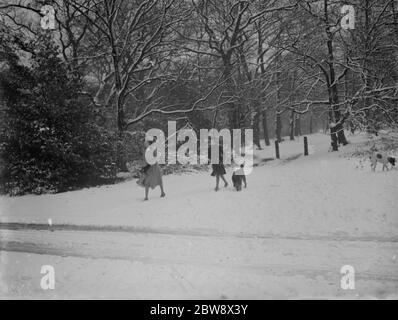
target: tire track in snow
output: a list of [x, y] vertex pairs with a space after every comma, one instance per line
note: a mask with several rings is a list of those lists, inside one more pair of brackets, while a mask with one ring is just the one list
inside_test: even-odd
[[[247, 272], [259, 274], [278, 276], [301, 276], [311, 279], [316, 279], [320, 277], [338, 282], [340, 274], [332, 261], [330, 265], [314, 264], [301, 261], [297, 264], [290, 261], [269, 261], [266, 259], [252, 263], [248, 261], [234, 261], [222, 259], [222, 261], [216, 261], [207, 256], [200, 255], [194, 259], [173, 254], [172, 248], [161, 256], [161, 255], [156, 256], [149, 253], [132, 254], [132, 252], [122, 249], [118, 250], [104, 249], [100, 245], [92, 246], [86, 244], [78, 248], [72, 246], [49, 243], [41, 243], [13, 241], [0, 241], [0, 251], [18, 252], [23, 253], [56, 256], [64, 258], [73, 257], [87, 259], [99, 259], [116, 260], [136, 262], [147, 264], [164, 265], [174, 266], [179, 265], [193, 265], [226, 270], [234, 270], [245, 273]], [[366, 268], [355, 274], [357, 280], [385, 281], [398, 283], [398, 275], [395, 269], [390, 268], [387, 270], [373, 270]], [[186, 292], [188, 283], [194, 289], [193, 283], [185, 282], [183, 277], [174, 272], [170, 275]]]
[[221, 232], [216, 230], [204, 229], [182, 229], [160, 228], [137, 227], [131, 226], [117, 226], [110, 225], [106, 226], [92, 225], [55, 224], [50, 225], [37, 223], [11, 223], [0, 223], [0, 230], [24, 230], [47, 231], [72, 231], [119, 232], [132, 233], [159, 234], [181, 236], [210, 237], [223, 238], [271, 239], [302, 240], [333, 241], [348, 241], [394, 243], [398, 243], [398, 237], [368, 236], [356, 236], [336, 235], [332, 234], [326, 235], [313, 235], [293, 234], [289, 235], [271, 234], [242, 233], [232, 232]]

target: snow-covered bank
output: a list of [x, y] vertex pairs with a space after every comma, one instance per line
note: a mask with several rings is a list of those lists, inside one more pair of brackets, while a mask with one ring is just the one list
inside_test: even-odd
[[[260, 164], [248, 178], [248, 188], [239, 193], [230, 187], [214, 193], [214, 180], [207, 172], [165, 177], [166, 198], [159, 198], [159, 190], [150, 191], [150, 201], [143, 202], [143, 191], [133, 180], [116, 185], [93, 188], [53, 195], [25, 196], [16, 198], [0, 197], [1, 222], [47, 223], [50, 218], [53, 224], [61, 224], [111, 226], [133, 226], [139, 228], [170, 230], [186, 230], [225, 233], [223, 232], [265, 235], [298, 236], [304, 235], [336, 237], [398, 237], [398, 204], [396, 200], [398, 184], [398, 170], [372, 173], [366, 166], [360, 169], [355, 162], [342, 157], [340, 153], [328, 153], [329, 143], [328, 136], [318, 134], [309, 137], [309, 142], [313, 151], [312, 155], [289, 161], [287, 159], [302, 152], [302, 142], [286, 142], [281, 145], [282, 160], [261, 163], [261, 159], [266, 159], [273, 156], [273, 146], [269, 147], [257, 154], [257, 160]], [[345, 148], [355, 148], [354, 144]], [[358, 136], [358, 141], [364, 137]]]
[[[134, 181], [54, 195], [26, 196], [16, 198], [0, 197], [1, 223], [28, 223], [47, 224], [50, 218], [55, 231], [43, 230], [43, 226], [0, 225], [0, 298], [112, 298], [135, 299], [206, 299], [329, 298], [355, 299], [360, 298], [398, 298], [398, 205], [396, 200], [398, 184], [398, 170], [371, 172], [368, 164], [358, 165], [358, 158], [347, 157], [367, 140], [365, 134], [350, 138], [352, 143], [337, 153], [328, 153], [329, 137], [319, 134], [309, 137], [311, 156], [302, 157], [302, 140], [281, 143], [281, 160], [269, 161], [274, 155], [273, 145], [255, 153], [257, 166], [248, 177], [248, 188], [239, 193], [230, 188], [213, 191], [215, 181], [207, 172], [165, 176], [166, 198], [159, 198], [159, 190], [150, 192], [150, 201], [143, 202], [143, 191]], [[355, 269], [356, 290], [343, 290], [340, 285], [341, 275], [340, 270], [343, 265], [352, 265]], [[55, 267], [55, 290], [42, 290], [40, 284], [42, 264]]]

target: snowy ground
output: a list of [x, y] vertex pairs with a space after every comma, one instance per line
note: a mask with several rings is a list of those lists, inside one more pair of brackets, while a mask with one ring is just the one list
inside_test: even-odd
[[[398, 170], [371, 172], [369, 166], [359, 165], [358, 161], [341, 156], [349, 153], [368, 138], [364, 135], [349, 137], [352, 143], [337, 153], [328, 153], [329, 137], [321, 134], [309, 135], [310, 157], [302, 157], [302, 138], [294, 142], [287, 141], [281, 144], [281, 160], [267, 161], [274, 156], [273, 146], [255, 154], [257, 166], [248, 178], [248, 188], [239, 193], [230, 188], [214, 192], [214, 180], [205, 172], [164, 177], [166, 198], [159, 198], [159, 189], [150, 192], [150, 201], [143, 202], [143, 190], [132, 181], [106, 187], [94, 188], [54, 195], [28, 196], [16, 198], [0, 197], [0, 259], [0, 297], [19, 298], [148, 298], [154, 299], [207, 298], [211, 299], [316, 298], [398, 298], [398, 288]], [[56, 276], [56, 289], [45, 291], [40, 288], [41, 265], [54, 265]], [[351, 265], [355, 268], [356, 290], [342, 290], [340, 286], [342, 265]], [[47, 225], [50, 218], [52, 226]]]

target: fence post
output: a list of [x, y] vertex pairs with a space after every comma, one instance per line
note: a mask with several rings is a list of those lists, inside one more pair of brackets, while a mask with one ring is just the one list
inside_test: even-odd
[[276, 158], [279, 159], [280, 159], [279, 147], [279, 143], [278, 140], [275, 140], [275, 148]]
[[304, 156], [308, 156], [308, 140], [306, 135], [304, 138]]

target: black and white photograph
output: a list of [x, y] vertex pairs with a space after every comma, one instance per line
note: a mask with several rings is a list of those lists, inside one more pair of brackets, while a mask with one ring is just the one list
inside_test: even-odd
[[[398, 0], [0, 0], [0, 300], [158, 300], [146, 311], [148, 316], [223, 315], [248, 315], [251, 300], [398, 300]], [[167, 306], [162, 301], [209, 301], [213, 303], [189, 308]]]

